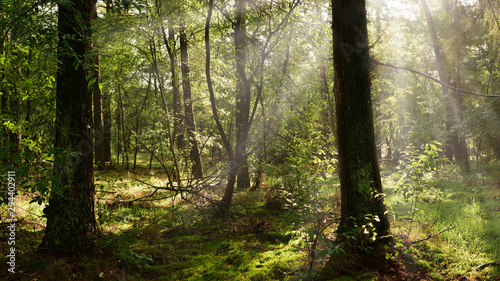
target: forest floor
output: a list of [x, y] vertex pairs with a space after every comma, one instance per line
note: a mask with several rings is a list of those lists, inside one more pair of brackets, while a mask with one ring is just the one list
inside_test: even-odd
[[[402, 174], [392, 167], [383, 168], [383, 178], [394, 238], [394, 243], [385, 258], [358, 260], [352, 255], [344, 254], [343, 268], [332, 266], [333, 258], [328, 264], [328, 257], [336, 251], [334, 242], [335, 218], [338, 214], [338, 178], [326, 176], [315, 182], [314, 195], [305, 190], [299, 191], [303, 196], [284, 209], [281, 200], [270, 191], [273, 179], [268, 179], [268, 188], [252, 192], [244, 191], [235, 193], [233, 212], [228, 218], [215, 217], [212, 209], [203, 207], [199, 197], [186, 197], [193, 200], [189, 204], [180, 198], [168, 199], [157, 197], [152, 201], [135, 200], [154, 191], [135, 179], [159, 186], [165, 183], [165, 176], [158, 170], [153, 173], [145, 169], [138, 169], [134, 172], [112, 170], [96, 174], [97, 191], [96, 212], [99, 229], [98, 241], [100, 249], [100, 256], [57, 259], [41, 255], [37, 248], [43, 236], [44, 220], [41, 216], [44, 205], [29, 204], [30, 198], [27, 194], [18, 194], [19, 221], [16, 227], [16, 274], [9, 273], [5, 256], [8, 252], [6, 223], [2, 223], [0, 248], [4, 261], [0, 265], [0, 280], [500, 280], [500, 265], [487, 263], [500, 261], [500, 163], [494, 163], [466, 176], [451, 165], [436, 173], [424, 174], [425, 188], [416, 188], [409, 184], [402, 184]], [[209, 192], [216, 194], [221, 191], [213, 186]], [[323, 232], [317, 232], [318, 228], [327, 226]], [[1, 218], [6, 216], [2, 208]], [[315, 257], [311, 263], [311, 252]]]

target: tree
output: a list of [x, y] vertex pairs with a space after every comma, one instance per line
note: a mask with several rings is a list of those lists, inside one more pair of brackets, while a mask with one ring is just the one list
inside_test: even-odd
[[95, 253], [97, 249], [96, 232], [96, 223], [94, 211], [94, 200], [95, 192], [93, 168], [92, 109], [92, 92], [86, 77], [91, 70], [89, 66], [91, 59], [88, 55], [91, 45], [91, 34], [92, 0], [75, 0], [71, 1], [60, 1], [58, 5], [58, 48], [59, 68], [56, 79], [57, 83], [56, 98], [56, 137], [55, 144], [56, 150], [54, 170], [59, 182], [53, 184], [48, 206], [44, 210], [47, 220], [47, 226], [40, 248], [49, 248], [55, 256], [69, 256]]
[[[457, 161], [461, 163], [465, 168], [468, 173], [469, 171], [469, 158], [465, 138], [465, 134], [462, 132], [463, 128], [463, 121], [462, 98], [460, 93], [453, 95], [448, 88], [442, 85], [442, 90], [447, 100], [447, 120], [446, 125], [448, 133], [446, 157], [452, 160], [452, 154], [454, 154]], [[451, 85], [450, 80], [446, 74], [445, 67], [445, 58], [441, 51], [438, 40], [436, 29], [426, 0], [421, 1], [422, 8], [426, 17], [432, 42], [436, 61], [438, 68], [439, 80], [447, 85]], [[459, 83], [460, 83], [459, 70], [457, 70], [457, 88], [460, 89]], [[452, 127], [458, 127], [459, 132]], [[460, 63], [458, 60], [457, 65]]]
[[162, 31], [163, 35], [164, 43], [167, 49], [168, 55], [170, 60], [171, 82], [171, 87], [172, 87], [174, 116], [173, 121], [173, 135], [175, 140], [175, 144], [178, 148], [183, 149], [182, 118], [182, 107], [178, 83], [178, 76], [176, 71], [177, 61], [177, 52], [175, 44], [176, 42], [174, 33], [173, 22], [171, 22], [168, 31], [168, 39], [164, 29], [162, 26]]
[[209, 0], [208, 14], [206, 19], [205, 28], [205, 35], [204, 39], [205, 43], [206, 60], [205, 65], [206, 65], [205, 69], [207, 84], [209, 90], [212, 113], [222, 140], [223, 145], [228, 157], [229, 171], [227, 182], [223, 198], [222, 199], [219, 204], [219, 213], [226, 216], [229, 212], [234, 191], [234, 187], [236, 182], [236, 176], [238, 171], [239, 165], [238, 161], [235, 160], [234, 154], [229, 141], [221, 124], [217, 109], [211, 76], [210, 67], [211, 60], [210, 51], [210, 25], [214, 4], [214, 0]]
[[339, 0], [333, 2], [333, 28], [334, 48], [333, 52], [336, 89], [335, 95], [337, 123], [337, 135], [339, 158], [339, 175], [341, 187], [341, 219], [338, 231], [341, 234], [354, 230], [358, 226], [372, 223], [379, 236], [389, 235], [389, 223], [382, 197], [382, 188], [379, 167], [377, 161], [370, 89], [371, 77], [365, 0]]
[[191, 84], [190, 71], [189, 66], [188, 43], [186, 29], [186, 24], [184, 19], [181, 19], [180, 36], [181, 69], [182, 75], [182, 82], [184, 105], [185, 126], [190, 148], [190, 157], [192, 162], [193, 162], [191, 171], [192, 177], [199, 178], [203, 177], [203, 169], [201, 159], [200, 151], [196, 137], [196, 125], [194, 115], [192, 99]]
[[250, 83], [247, 78], [245, 69], [247, 57], [247, 44], [246, 13], [246, 0], [236, 0], [236, 15], [234, 31], [234, 39], [236, 62], [237, 91], [235, 108], [236, 138], [236, 142], [235, 161], [237, 161], [239, 166], [239, 170], [237, 178], [237, 186], [241, 189], [246, 189], [250, 187], [250, 180], [248, 164], [247, 149], [248, 134], [249, 130], [250, 104], [251, 94]]
[[[99, 83], [100, 72], [99, 68], [100, 64], [100, 57], [98, 52], [96, 52], [94, 60], [93, 79], [94, 79], [93, 88], [93, 114], [95, 142], [94, 141], [95, 157], [95, 162], [97, 166], [97, 169], [103, 169], [106, 161], [105, 156], [104, 128], [103, 122], [102, 103], [102, 95]], [[93, 0], [93, 7], [92, 18], [94, 19], [98, 18], [97, 11], [97, 0]]]

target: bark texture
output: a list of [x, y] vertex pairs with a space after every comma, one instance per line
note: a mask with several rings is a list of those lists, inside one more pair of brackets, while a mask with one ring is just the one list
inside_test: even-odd
[[94, 141], [95, 159], [95, 164], [97, 165], [97, 169], [101, 170], [104, 169], [105, 163], [106, 162], [105, 155], [104, 128], [103, 122], [102, 103], [102, 94], [99, 85], [100, 69], [99, 71], [100, 60], [98, 52], [95, 57], [95, 61], [96, 69], [94, 69], [94, 76], [96, 79], [93, 86], [93, 90], [94, 128], [94, 135], [95, 143]]
[[214, 120], [221, 137], [222, 142], [227, 154], [230, 170], [227, 181], [228, 180], [223, 198], [219, 203], [219, 214], [223, 216], [228, 215], [229, 213], [235, 186], [235, 181], [238, 170], [238, 161], [235, 159], [233, 151], [220, 121], [217, 108], [211, 77], [210, 60], [211, 62], [210, 49], [210, 25], [214, 4], [214, 0], [209, 0], [208, 11], [205, 27], [205, 35], [204, 39], [205, 43], [205, 49], [206, 57], [205, 70], [207, 82], [207, 86], [209, 90], [211, 107]]
[[351, 231], [371, 220], [379, 236], [389, 234], [389, 222], [385, 213], [386, 210], [383, 201], [379, 196], [382, 192], [380, 173], [376, 153], [370, 86], [370, 64], [365, 0], [338, 0], [333, 2], [334, 69], [335, 73], [335, 81], [337, 88], [335, 92], [337, 120], [337, 136], [339, 155], [339, 174], [341, 186], [341, 220], [338, 230], [340, 234]]
[[245, 15], [246, 13], [246, 0], [236, 0], [236, 22], [234, 32], [236, 63], [237, 91], [235, 108], [236, 136], [236, 143], [235, 160], [239, 168], [237, 179], [237, 187], [241, 189], [246, 189], [250, 187], [250, 180], [248, 164], [247, 149], [247, 144], [249, 127], [250, 103], [251, 94], [250, 85], [245, 73], [246, 61], [247, 35]]
[[56, 135], [55, 146], [57, 150], [54, 168], [59, 182], [53, 185], [48, 205], [44, 210], [47, 220], [47, 225], [40, 249], [48, 248], [55, 256], [70, 256], [96, 253], [97, 249], [96, 228], [96, 223], [94, 211], [94, 202], [95, 190], [93, 176], [93, 142], [91, 125], [92, 121], [92, 93], [88, 86], [84, 64], [90, 63], [86, 53], [91, 47], [90, 32], [92, 5], [92, 0], [74, 0], [72, 1], [60, 1], [58, 5], [58, 46], [59, 70], [57, 74], [56, 107]]
[[190, 147], [190, 156], [192, 163], [192, 167], [191, 171], [194, 178], [199, 178], [203, 177], [203, 170], [198, 142], [196, 139], [196, 125], [194, 116], [191, 87], [189, 63], [188, 46], [187, 36], [186, 32], [185, 21], [181, 19], [180, 38], [181, 65], [184, 107], [185, 127]]

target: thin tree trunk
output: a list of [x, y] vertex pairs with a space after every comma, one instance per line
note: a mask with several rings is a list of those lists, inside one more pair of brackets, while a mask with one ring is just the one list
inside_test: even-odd
[[334, 112], [330, 106], [330, 99], [331, 99], [326, 76], [326, 66], [322, 63], [320, 67], [320, 89], [322, 101], [323, 101], [321, 110], [322, 114], [322, 125], [323, 123], [322, 133], [325, 140], [329, 140], [332, 132], [331, 127], [331, 122], [330, 114]]
[[214, 0], [209, 0], [209, 7], [205, 27], [205, 44], [206, 58], [205, 69], [207, 84], [209, 90], [210, 100], [213, 117], [216, 123], [216, 125], [221, 137], [223, 145], [226, 151], [228, 158], [228, 162], [230, 169], [224, 195], [219, 204], [219, 213], [224, 216], [229, 214], [234, 190], [236, 176], [239, 165], [235, 158], [230, 144], [227, 138], [219, 118], [217, 109], [213, 87], [211, 79], [210, 70], [210, 22], [214, 4]]
[[[0, 146], [1, 144], [4, 148], [4, 144], [8, 141], [8, 129], [6, 125], [2, 124], [0, 126], [2, 131], [0, 133]], [[7, 113], [7, 97], [4, 93], [4, 95], [1, 95], [1, 100], [0, 98], [1, 104], [0, 111], [3, 115]], [[5, 57], [5, 48], [4, 43], [2, 40], [0, 47], [2, 56]], [[1, 154], [2, 156], [0, 159], [3, 163], [7, 161], [7, 156], [5, 152]], [[0, 86], [0, 91], [4, 92], [6, 91], [5, 86], [6, 85], [2, 84]], [[5, 66], [6, 65], [2, 64], [1, 73], [5, 73]]]
[[[8, 142], [8, 130], [7, 126], [2, 124], [1, 126], [2, 130], [0, 134], [1, 140], [0, 139], [0, 144], [5, 148], [4, 144]], [[6, 115], [7, 111], [7, 99], [6, 95], [2, 95], [1, 98], [1, 113]], [[7, 151], [4, 151], [1, 158], [2, 162], [7, 162], [8, 158]], [[6, 71], [2, 68], [2, 72]], [[4, 91], [3, 87], [0, 90]]]
[[[457, 157], [457, 152], [460, 151], [459, 147], [460, 145], [458, 133], [454, 128], [457, 124], [457, 114], [455, 108], [457, 104], [457, 100], [449, 90], [449, 89], [442, 84], [442, 91], [447, 101], [447, 105], [446, 109], [447, 113], [446, 129], [448, 134], [445, 149], [445, 154], [448, 159], [453, 160], [452, 153]], [[438, 68], [439, 80], [445, 84], [450, 86], [450, 81], [445, 71], [445, 59], [441, 51], [434, 22], [426, 0], [421, 0], [422, 9], [426, 17], [433, 46], [435, 57]]]
[[20, 156], [21, 148], [21, 135], [20, 131], [21, 131], [20, 125], [21, 119], [21, 101], [19, 97], [19, 93], [17, 89], [13, 89], [10, 94], [11, 94], [10, 99], [10, 114], [12, 119], [16, 124], [16, 131], [9, 131], [9, 161], [11, 165], [16, 165], [16, 166], [20, 163], [21, 155]]
[[105, 162], [110, 162], [110, 165], [112, 165], [111, 160], [112, 162], [111, 147], [111, 128], [112, 124], [111, 107], [111, 100], [108, 93], [108, 95], [103, 95], [103, 100], [102, 98], [103, 104], [103, 132], [104, 154], [104, 158]]
[[479, 170], [480, 164], [480, 152], [482, 143], [483, 135], [483, 130], [480, 134], [479, 138], [479, 142], [476, 148], [476, 169]]
[[[173, 178], [178, 181], [178, 185], [181, 186], [180, 177], [180, 172], [177, 155], [175, 148], [176, 137], [174, 132], [172, 132], [171, 127], [170, 115], [169, 112], [161, 75], [158, 68], [157, 53], [156, 47], [153, 40], [151, 47], [152, 54], [153, 58], [154, 68], [157, 78], [159, 85], [159, 90], [163, 103], [163, 107], [167, 123], [167, 132], [168, 136], [167, 139], [167, 143], [172, 154], [173, 170]], [[168, 43], [164, 29], [162, 27], [163, 38], [166, 44]], [[163, 148], [160, 142], [160, 152]], [[161, 156], [163, 157], [163, 153], [161, 152]], [[170, 49], [169, 53], [173, 52]], [[167, 50], [169, 48], [167, 44]]]
[[193, 108], [193, 104], [191, 88], [190, 73], [189, 65], [188, 46], [185, 22], [182, 18], [181, 20], [180, 37], [181, 65], [184, 105], [185, 125], [189, 143], [190, 145], [190, 157], [193, 164], [192, 165], [191, 173], [194, 178], [199, 178], [203, 177], [203, 170], [200, 151], [196, 137], [196, 126]]
[[[17, 166], [20, 162], [21, 142], [21, 130], [20, 126], [21, 122], [21, 102], [19, 90], [15, 85], [10, 89], [9, 96], [10, 115], [16, 126], [16, 131], [9, 131], [9, 164]], [[11, 36], [10, 41], [15, 44], [17, 40], [17, 34], [16, 30], [11, 30]], [[22, 71], [20, 67], [16, 71], [20, 75], [22, 75]], [[14, 57], [19, 55], [17, 51], [14, 51], [13, 54]]]
[[135, 147], [133, 161], [133, 165], [132, 169], [135, 170], [136, 168], [137, 159], [138, 149], [138, 141], [136, 136], [135, 141]]
[[[459, 127], [458, 131], [459, 139], [458, 149], [456, 155], [457, 159], [464, 167], [466, 172], [469, 173], [470, 171], [469, 157], [465, 134], [463, 120], [463, 111], [462, 94], [457, 91], [455, 93], [457, 109], [457, 119]], [[455, 0], [454, 15], [454, 26], [455, 36], [459, 42], [456, 43], [457, 53], [457, 61], [456, 65], [457, 77], [457, 83], [456, 87], [459, 91], [461, 86], [460, 81], [460, 63], [461, 59], [460, 52], [460, 43], [458, 25], [458, 0]]]
[[[182, 108], [177, 75], [176, 68], [177, 62], [176, 58], [175, 45], [174, 29], [172, 24], [170, 28], [168, 29], [169, 33], [168, 40], [164, 30], [166, 29], [162, 28], [163, 37], [165, 46], [166, 46], [170, 61], [171, 83], [173, 94], [173, 133], [175, 141], [175, 145], [182, 150], [183, 146]], [[173, 44], [170, 46], [169, 42]]]
[[117, 136], [116, 141], [117, 145], [116, 156], [116, 164], [119, 165], [120, 163], [120, 156], [122, 153], [122, 139], [121, 135], [123, 134], [122, 130], [121, 121], [121, 112], [119, 108], [116, 108], [115, 113], [117, 128]]
[[122, 153], [123, 151], [122, 160], [122, 166], [124, 166], [128, 171], [129, 167], [128, 150], [128, 145], [126, 136], [125, 131], [125, 121], [124, 117], [125, 113], [124, 112], [123, 99], [121, 90], [125, 91], [124, 90], [124, 89], [119, 83], [118, 87], [119, 101], [120, 121], [122, 142], [121, 140], [122, 146]]
[[100, 72], [99, 68], [100, 64], [99, 53], [96, 53], [95, 59], [95, 63], [96, 67], [94, 70], [94, 78], [97, 80], [94, 82], [93, 89], [94, 127], [94, 134], [95, 140], [94, 144], [95, 154], [95, 164], [97, 165], [97, 169], [100, 170], [104, 169], [106, 160], [105, 159], [105, 147], [103, 123], [102, 104], [102, 96], [101, 91], [99, 86]]
[[[0, 144], [2, 144], [2, 145], [8, 141], [8, 129], [6, 125], [2, 124], [1, 123], [1, 128], [2, 128]], [[1, 113], [3, 114], [7, 114], [8, 110], [7, 109], [7, 104], [8, 100], [7, 99], [7, 95], [3, 94], [2, 96], [1, 94]], [[2, 56], [6, 57], [5, 56], [5, 52], [4, 45], [3, 41], [1, 45], [2, 51]], [[6, 92], [6, 87], [3, 83], [1, 86], [0, 84], [0, 89], [2, 92]], [[7, 161], [7, 156], [5, 151], [1, 160], [3, 162]], [[3, 63], [1, 72], [5, 74], [5, 66]]]
[[[319, 68], [320, 74], [320, 91], [322, 102], [321, 106], [322, 128], [322, 133], [325, 141], [327, 142], [331, 139], [330, 136], [332, 134], [333, 128], [331, 121], [332, 119], [330, 115], [334, 112], [334, 108], [330, 107], [331, 103], [332, 96], [329, 90], [326, 69], [325, 63], [326, 65], [327, 60], [323, 54], [320, 54], [320, 64]], [[319, 2], [315, 2], [316, 14], [316, 21], [319, 26], [322, 22], [322, 11]], [[318, 36], [323, 36], [325, 35], [318, 31]]]
[[[151, 170], [152, 168], [152, 163], [154, 156], [154, 152], [156, 149], [154, 145], [153, 148], [151, 150], [150, 156], [148, 169]], [[156, 118], [153, 122], [153, 131], [155, 130], [156, 124]], [[155, 82], [155, 93], [157, 89], [156, 86], [156, 79], [154, 80]]]
[[235, 154], [236, 160], [240, 166], [237, 178], [237, 187], [241, 189], [246, 189], [250, 187], [250, 180], [248, 164], [247, 149], [248, 132], [249, 128], [250, 100], [251, 96], [250, 86], [245, 73], [246, 61], [247, 35], [245, 15], [246, 13], [246, 0], [236, 0], [236, 22], [234, 32], [236, 63], [237, 91], [235, 108], [236, 136], [236, 150]]
[[[93, 77], [95, 80], [93, 86], [93, 110], [94, 145], [94, 149], [95, 153], [94, 157], [94, 161], [97, 167], [97, 170], [103, 170], [105, 166], [105, 148], [103, 127], [102, 100], [102, 95], [101, 90], [99, 85], [100, 81], [100, 57], [97, 48], [95, 50], [94, 67], [92, 67], [93, 71]], [[92, 8], [92, 19], [94, 20], [98, 18], [97, 9], [97, 0], [92, 0], [93, 3]]]
[[500, 133], [498, 133], [497, 139], [497, 143], [496, 147], [497, 151], [497, 159], [500, 159]]

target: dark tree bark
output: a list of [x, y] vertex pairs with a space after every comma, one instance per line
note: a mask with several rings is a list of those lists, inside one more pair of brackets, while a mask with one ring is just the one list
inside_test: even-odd
[[389, 222], [385, 213], [386, 209], [381, 197], [382, 187], [376, 153], [370, 85], [370, 63], [365, 0], [338, 0], [333, 2], [334, 66], [336, 89], [337, 136], [339, 155], [339, 174], [341, 186], [341, 219], [338, 231], [341, 234], [348, 232], [368, 222], [366, 216], [371, 216], [379, 218], [371, 220], [380, 236], [389, 234]]
[[[164, 86], [163, 79], [158, 67], [158, 59], [159, 55], [153, 38], [150, 42], [150, 47], [151, 53], [153, 60], [153, 65], [155, 73], [155, 93], [158, 88], [163, 103], [163, 107], [165, 115], [167, 126], [167, 141], [168, 147], [172, 155], [172, 162], [173, 166], [171, 171], [173, 172], [172, 178], [178, 182], [179, 186], [181, 185], [180, 173], [179, 164], [175, 147], [176, 137], [175, 133], [171, 129], [169, 124], [171, 124], [169, 111]], [[162, 33], [164, 41], [167, 46], [167, 49], [170, 55], [172, 51], [168, 45], [168, 41], [166, 38], [166, 34], [164, 29], [162, 26]], [[160, 149], [160, 156], [163, 160], [163, 153], [162, 151], [163, 147], [160, 141], [159, 147]], [[166, 171], [169, 178], [170, 172]]]
[[185, 21], [181, 18], [180, 39], [181, 65], [183, 94], [184, 104], [185, 127], [190, 147], [190, 156], [192, 163], [191, 173], [194, 178], [199, 178], [203, 177], [203, 170], [200, 152], [197, 140], [196, 139], [196, 126], [193, 108], [189, 63], [188, 48], [187, 36], [186, 32]]
[[[11, 118], [16, 124], [18, 131], [9, 131], [9, 159], [8, 164], [13, 165], [17, 165], [20, 163], [21, 141], [21, 132], [20, 128], [21, 118], [21, 100], [19, 90], [16, 85], [12, 85], [9, 92], [9, 108], [10, 106], [9, 114]], [[14, 28], [9, 35], [11, 35], [10, 40], [14, 44], [17, 40], [17, 32]], [[20, 75], [22, 75], [22, 71], [20, 67], [15, 71]], [[13, 51], [13, 56], [16, 57], [19, 55], [17, 51]]]
[[47, 217], [47, 225], [40, 249], [48, 248], [55, 256], [71, 256], [83, 254], [92, 254], [97, 253], [96, 224], [94, 209], [94, 203], [95, 189], [93, 175], [93, 142], [91, 125], [92, 121], [92, 94], [88, 86], [86, 75], [85, 65], [90, 63], [86, 53], [91, 47], [90, 29], [91, 25], [92, 0], [58, 1], [58, 65], [56, 99], [56, 135], [55, 146], [56, 150], [54, 170], [59, 182], [54, 184], [48, 206], [44, 209], [44, 213]]
[[94, 128], [94, 142], [95, 158], [94, 160], [98, 170], [103, 170], [106, 162], [105, 155], [104, 127], [103, 123], [102, 104], [102, 96], [101, 91], [99, 85], [100, 69], [99, 71], [100, 62], [99, 55], [100, 54], [96, 53], [95, 60], [96, 69], [94, 69], [94, 76], [96, 80], [93, 86], [93, 90]]
[[248, 164], [247, 149], [247, 144], [249, 128], [250, 106], [250, 101], [251, 95], [250, 84], [247, 79], [245, 71], [246, 63], [247, 34], [245, 17], [246, 11], [246, 0], [236, 0], [236, 21], [234, 31], [235, 52], [236, 60], [237, 91], [235, 108], [236, 138], [236, 145], [235, 160], [238, 162], [239, 168], [237, 179], [237, 187], [241, 189], [246, 189], [250, 187], [250, 180]]
[[210, 23], [215, 0], [209, 0], [208, 14], [206, 19], [205, 30], [205, 47], [206, 57], [205, 70], [207, 82], [207, 86], [209, 90], [211, 107], [215, 123], [221, 137], [223, 145], [226, 151], [228, 158], [228, 162], [230, 169], [223, 198], [219, 203], [219, 213], [224, 216], [229, 214], [231, 204], [234, 191], [234, 187], [236, 182], [236, 177], [238, 172], [239, 164], [236, 160], [231, 146], [220, 121], [218, 114], [213, 87], [211, 79], [210, 68], [210, 59], [211, 61], [210, 52]]
[[[168, 54], [170, 61], [171, 83], [173, 94], [173, 133], [175, 141], [175, 145], [179, 148], [183, 149], [183, 133], [182, 122], [183, 124], [182, 115], [182, 107], [179, 89], [178, 80], [178, 76], [176, 70], [177, 61], [176, 56], [175, 41], [173, 23], [168, 30], [169, 33], [168, 40], [164, 29], [162, 29], [163, 35], [164, 43], [167, 49]], [[170, 42], [172, 45], [171, 47]]]
[[323, 101], [321, 111], [323, 125], [322, 132], [323, 136], [326, 140], [330, 139], [331, 134], [335, 134], [335, 125], [334, 127], [335, 119], [333, 114], [334, 112], [334, 107], [333, 98], [329, 91], [328, 82], [326, 75], [326, 68], [322, 61], [322, 63], [320, 66], [320, 87], [321, 97]]
[[498, 133], [497, 140], [496, 151], [497, 149], [497, 159], [500, 159], [500, 133]]
[[121, 134], [122, 136], [121, 127], [122, 129], [121, 122], [121, 117], [120, 110], [121, 109], [117, 108], [115, 110], [115, 116], [116, 120], [115, 122], [117, 126], [116, 145], [116, 165], [119, 165], [120, 163], [120, 156], [122, 153], [122, 139]]
[[[0, 144], [3, 146], [1, 147], [5, 147], [4, 144], [7, 143], [8, 139], [8, 130], [6, 125], [1, 125], [2, 131], [1, 129], [0, 135], [1, 139], [0, 140]], [[7, 100], [6, 95], [2, 95], [1, 100], [1, 113], [4, 114], [7, 112]], [[4, 151], [0, 160], [3, 162], [5, 162], [8, 160], [7, 153], [8, 152]], [[0, 89], [0, 90], [4, 90], [2, 89]]]
[[[98, 51], [96, 47], [95, 54], [93, 72], [93, 77], [95, 80], [92, 91], [93, 93], [93, 110], [94, 146], [94, 161], [97, 166], [97, 169], [100, 170], [104, 169], [105, 165], [105, 149], [103, 125], [102, 102], [102, 95], [101, 90], [99, 86], [100, 80], [100, 57]], [[97, 8], [97, 0], [93, 0], [92, 11], [92, 19], [98, 19]]]
[[[462, 94], [458, 91], [455, 93], [457, 108], [456, 118], [459, 125], [458, 136], [458, 144], [456, 154], [457, 160], [463, 165], [466, 172], [469, 173], [470, 171], [469, 156], [464, 129], [463, 118], [463, 111]], [[456, 45], [457, 51], [456, 74], [457, 76], [456, 89], [460, 90], [461, 86], [460, 61], [461, 61], [460, 48], [460, 37], [458, 27], [458, 0], [455, 0], [454, 15], [454, 28], [455, 36], [459, 39]]]
[[[330, 92], [327, 75], [327, 59], [324, 54], [319, 54], [319, 59], [320, 63], [319, 67], [320, 75], [320, 92], [322, 100], [321, 112], [322, 120], [322, 133], [325, 140], [329, 143], [330, 141], [335, 139], [330, 136], [335, 134], [335, 126], [334, 107], [333, 96]], [[315, 1], [316, 15], [316, 20], [318, 25], [322, 23], [322, 11], [319, 2]], [[325, 36], [324, 32], [318, 32], [318, 37], [323, 37]]]
[[[118, 84], [119, 110], [119, 126], [121, 126], [121, 141], [122, 147], [121, 152], [123, 153], [122, 158], [122, 166], [124, 166], [128, 171], [129, 167], [128, 148], [128, 143], [126, 135], [125, 124], [125, 116], [123, 100], [122, 90], [125, 91], [125, 90], [122, 85]], [[118, 159], [117, 162], [118, 164]]]
[[109, 95], [104, 95], [102, 96], [103, 106], [103, 131], [104, 153], [104, 158], [105, 162], [110, 162], [110, 166], [112, 161], [111, 152], [111, 128], [112, 124], [111, 107], [111, 101]]
[[[0, 135], [1, 139], [0, 140], [0, 145], [2, 145], [2, 147], [6, 147], [3, 145], [8, 142], [8, 130], [7, 126], [2, 124], [1, 126], [0, 124], [1, 130]], [[4, 114], [8, 113], [7, 106], [7, 97], [4, 93], [2, 96], [1, 94], [1, 113]], [[1, 154], [2, 156], [0, 159], [2, 162], [6, 162], [8, 159], [7, 151], [5, 151]], [[0, 42], [1, 44], [0, 46], [2, 50], [1, 52], [3, 57], [5, 57], [5, 53], [4, 42]], [[0, 86], [0, 90], [5, 93], [6, 89], [6, 85], [2, 84]], [[5, 73], [5, 65], [2, 65], [1, 73]]]

